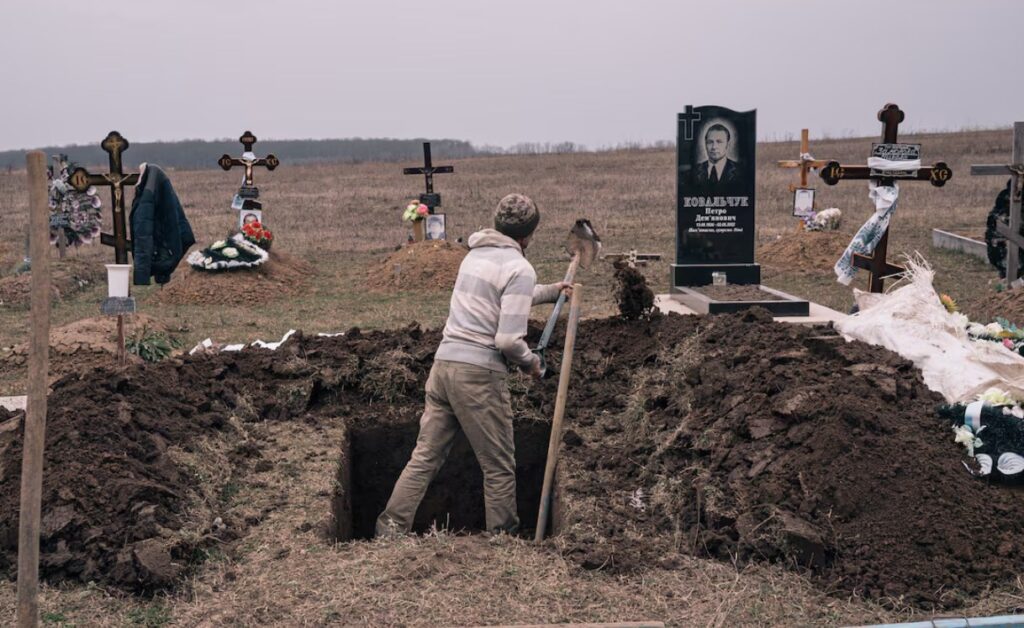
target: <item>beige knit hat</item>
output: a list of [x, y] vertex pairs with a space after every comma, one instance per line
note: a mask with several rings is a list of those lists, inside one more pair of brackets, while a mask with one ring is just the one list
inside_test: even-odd
[[514, 239], [522, 239], [531, 235], [539, 223], [539, 211], [535, 203], [528, 196], [513, 193], [506, 196], [498, 203], [494, 218], [494, 228], [503, 234]]

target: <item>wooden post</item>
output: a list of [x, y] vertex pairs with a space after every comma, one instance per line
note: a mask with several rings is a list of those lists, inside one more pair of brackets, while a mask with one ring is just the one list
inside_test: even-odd
[[30, 214], [30, 242], [32, 263], [31, 292], [31, 335], [28, 365], [28, 391], [27, 408], [23, 431], [23, 454], [21, 474], [17, 603], [17, 621], [20, 628], [36, 626], [38, 622], [38, 580], [42, 477], [47, 403], [50, 297], [49, 238], [49, 213], [47, 203], [46, 174], [46, 155], [40, 151], [33, 151], [27, 155]]

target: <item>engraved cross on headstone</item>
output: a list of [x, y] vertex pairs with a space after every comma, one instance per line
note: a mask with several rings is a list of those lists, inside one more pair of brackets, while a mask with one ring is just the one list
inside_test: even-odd
[[694, 124], [702, 119], [701, 113], [693, 111], [693, 106], [688, 104], [685, 108], [685, 112], [678, 114], [678, 122], [682, 122], [684, 125], [684, 140], [692, 140], [694, 136]]
[[138, 182], [139, 173], [124, 174], [122, 164], [122, 153], [130, 147], [129, 142], [116, 131], [111, 131], [101, 143], [101, 148], [108, 153], [109, 172], [104, 174], [92, 174], [82, 167], [76, 168], [69, 178], [70, 184], [80, 192], [84, 192], [91, 186], [107, 186], [112, 189], [113, 235], [101, 233], [101, 243], [108, 246], [113, 246], [115, 250], [115, 264], [128, 264], [128, 250], [131, 244], [127, 237], [124, 202], [124, 187], [134, 185]]
[[[841, 180], [874, 180], [880, 185], [892, 185], [896, 179], [906, 180], [927, 181], [937, 187], [941, 187], [952, 178], [952, 171], [945, 162], [938, 162], [932, 166], [922, 167], [913, 171], [885, 176], [873, 171], [868, 165], [842, 165], [836, 161], [829, 161], [818, 175], [829, 185], [835, 185]], [[884, 278], [905, 272], [904, 268], [889, 263], [886, 258], [888, 242], [889, 228], [887, 227], [871, 256], [855, 253], [852, 262], [856, 268], [867, 270], [870, 274], [870, 292], [881, 293], [884, 289]], [[878, 112], [877, 117], [882, 124], [882, 142], [886, 145], [897, 145], [898, 127], [906, 115], [897, 105], [889, 103]]]
[[253, 145], [257, 142], [257, 138], [248, 129], [239, 139], [244, 148], [242, 158], [234, 158], [227, 154], [222, 155], [217, 162], [226, 172], [235, 166], [241, 166], [245, 169], [244, 180], [239, 193], [243, 198], [258, 198], [259, 194], [254, 184], [254, 168], [258, 166], [266, 167], [269, 171], [273, 171], [280, 163], [277, 157], [271, 153], [264, 158], [257, 158], [253, 152]]
[[439, 193], [434, 194], [433, 187], [433, 175], [443, 173], [454, 173], [454, 166], [433, 166], [431, 156], [430, 142], [423, 142], [424, 162], [424, 167], [404, 168], [403, 175], [414, 175], [423, 174], [425, 177], [425, 186], [426, 192], [420, 195], [419, 201], [428, 207], [431, 214], [434, 214], [434, 208], [441, 206], [441, 197]]
[[1024, 194], [1024, 122], [1015, 122], [1011, 163], [1004, 165], [971, 165], [971, 176], [998, 175], [1011, 176], [1011, 186], [1008, 222], [996, 220], [996, 232], [1006, 239], [1006, 278], [1008, 286], [1020, 276], [1019, 266], [1024, 244], [1024, 238], [1021, 234], [1022, 218], [1022, 194]]

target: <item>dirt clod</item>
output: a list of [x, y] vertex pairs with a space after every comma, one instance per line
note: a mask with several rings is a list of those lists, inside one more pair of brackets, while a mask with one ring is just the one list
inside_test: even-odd
[[636, 320], [642, 318], [649, 318], [654, 309], [654, 293], [647, 284], [645, 276], [638, 270], [619, 260], [614, 263], [614, 275], [618, 283], [615, 295], [615, 299], [621, 314], [626, 320]]

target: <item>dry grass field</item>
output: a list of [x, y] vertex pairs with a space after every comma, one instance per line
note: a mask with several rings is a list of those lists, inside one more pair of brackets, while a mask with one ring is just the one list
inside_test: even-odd
[[[862, 600], [831, 597], [790, 571], [763, 565], [740, 567], [694, 557], [675, 570], [654, 569], [638, 576], [613, 576], [581, 570], [561, 558], [553, 546], [538, 548], [522, 540], [439, 534], [393, 542], [331, 543], [316, 532], [332, 477], [331, 431], [297, 423], [266, 425], [281, 445], [273, 462], [290, 471], [261, 486], [246, 486], [236, 499], [257, 508], [272, 503], [271, 512], [227, 553], [213, 553], [182, 591], [146, 600], [92, 586], [45, 586], [42, 602], [45, 624], [66, 626], [181, 625], [455, 625], [656, 619], [683, 626], [799, 625], [812, 626], [909, 620], [922, 615], [895, 603], [885, 607]], [[206, 337], [225, 342], [277, 339], [291, 327], [311, 332], [400, 327], [414, 320], [432, 328], [444, 323], [449, 294], [444, 291], [366, 292], [367, 270], [405, 241], [408, 231], [399, 219], [405, 204], [421, 190], [422, 178], [401, 175], [401, 164], [315, 165], [291, 167], [286, 163], [273, 173], [257, 172], [267, 223], [278, 237], [273, 247], [301, 258], [315, 269], [304, 292], [257, 307], [227, 302], [220, 305], [154, 305], [157, 286], [136, 289], [140, 310], [160, 320], [189, 346]], [[641, 150], [600, 153], [497, 157], [451, 160], [435, 154], [435, 163], [454, 163], [456, 173], [435, 178], [448, 218], [450, 240], [488, 225], [493, 206], [506, 192], [523, 192], [539, 202], [542, 224], [528, 254], [543, 282], [559, 280], [568, 262], [561, 245], [574, 219], [589, 217], [603, 240], [606, 253], [637, 249], [664, 255], [644, 271], [657, 292], [666, 292], [675, 243], [675, 153], [670, 151]], [[891, 228], [890, 257], [919, 251], [937, 270], [937, 288], [953, 295], [970, 314], [971, 303], [995, 290], [996, 272], [971, 257], [932, 249], [930, 228], [979, 231], [1003, 180], [968, 176], [970, 163], [1002, 163], [1008, 156], [1011, 132], [1006, 129], [903, 137], [922, 143], [925, 162], [944, 160], [954, 169], [954, 179], [941, 190], [922, 183], [906, 185]], [[229, 206], [239, 176], [212, 170], [170, 172], [200, 244], [223, 237], [236, 218]], [[787, 186], [797, 174], [774, 167], [777, 160], [797, 157], [796, 141], [758, 145], [757, 238], [762, 245], [796, 233]], [[0, 261], [5, 275], [20, 258], [28, 212], [25, 173], [0, 174]], [[765, 267], [765, 284], [846, 311], [851, 303], [850, 289], [837, 284], [832, 273]], [[847, 182], [831, 188], [817, 181], [819, 206], [843, 209], [843, 233], [851, 236], [871, 212], [865, 182]], [[578, 277], [586, 287], [584, 317], [603, 317], [615, 313], [610, 265], [601, 262]], [[105, 288], [99, 284], [55, 304], [53, 326], [96, 315]], [[817, 141], [811, 133], [814, 156], [862, 164], [869, 151], [872, 138]], [[995, 591], [962, 612], [967, 615], [1008, 613], [1024, 605], [1024, 582], [1010, 590]], [[0, 347], [27, 339], [28, 311], [0, 305]], [[0, 624], [14, 617], [14, 584], [0, 581]], [[0, 395], [22, 394], [24, 371], [0, 372]], [[98, 265], [111, 260], [111, 249], [95, 246], [71, 254]]]

